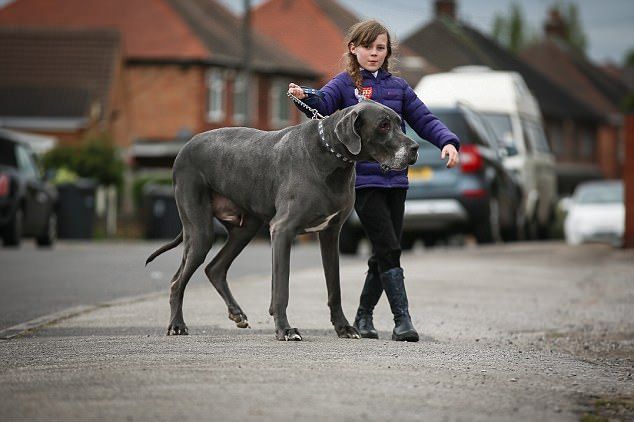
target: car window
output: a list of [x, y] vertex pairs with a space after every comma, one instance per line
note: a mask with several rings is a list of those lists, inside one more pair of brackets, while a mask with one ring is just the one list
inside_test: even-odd
[[494, 138], [497, 136], [490, 131], [481, 117], [467, 107], [460, 106], [460, 110], [462, 111], [464, 115], [466, 120], [470, 126], [478, 135], [478, 139], [480, 144], [497, 151], [498, 148], [496, 139]]
[[513, 156], [518, 154], [518, 147], [517, 143], [519, 141], [513, 136], [512, 123], [510, 118], [511, 117], [505, 114], [493, 113], [480, 113], [496, 134], [498, 141], [506, 150], [508, 156]]
[[550, 153], [550, 149], [544, 133], [543, 129], [541, 125], [534, 121], [522, 118], [521, 120], [524, 133], [527, 140], [527, 149], [532, 152], [536, 151], [542, 153]]
[[575, 196], [575, 202], [583, 204], [595, 204], [618, 203], [622, 203], [624, 200], [624, 190], [622, 184], [607, 184], [603, 185], [597, 185], [587, 186], [580, 188], [578, 193]]
[[473, 129], [469, 125], [462, 114], [456, 108], [451, 110], [439, 110], [433, 112], [436, 117], [447, 126], [447, 128], [457, 135], [461, 143], [461, 144], [482, 143], [482, 142], [478, 135], [474, 133]]
[[31, 155], [27, 149], [20, 145], [17, 145], [16, 150], [17, 159], [18, 167], [19, 171], [23, 174], [29, 179], [39, 179], [39, 171]]

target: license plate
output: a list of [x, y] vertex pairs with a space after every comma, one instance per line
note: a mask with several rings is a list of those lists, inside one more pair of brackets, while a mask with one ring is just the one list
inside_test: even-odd
[[429, 181], [433, 176], [433, 171], [431, 167], [426, 166], [418, 168], [410, 168], [408, 175], [409, 179], [412, 180], [425, 181]]

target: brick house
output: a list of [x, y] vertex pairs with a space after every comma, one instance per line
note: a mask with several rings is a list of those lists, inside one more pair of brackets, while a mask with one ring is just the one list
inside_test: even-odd
[[[259, 33], [252, 33], [251, 80], [246, 80], [241, 38], [242, 21], [214, 0], [48, 0], [18, 0], [0, 9], [0, 28], [45, 28], [51, 30], [107, 30], [118, 34], [118, 49], [121, 65], [113, 67], [116, 75], [109, 87], [112, 101], [100, 107], [99, 127], [112, 133], [118, 145], [128, 148], [137, 164], [145, 166], [169, 166], [183, 141], [193, 133], [224, 126], [247, 125], [263, 129], [273, 129], [300, 122], [301, 116], [284, 95], [289, 80], [310, 83], [315, 80], [317, 74], [299, 59], [277, 48], [274, 42]], [[64, 61], [65, 57], [41, 54], [38, 58], [42, 63]], [[82, 136], [80, 131], [63, 138], [70, 142]], [[38, 132], [38, 127], [23, 127], [28, 130]], [[250, 122], [245, 121], [250, 114]]]
[[[598, 130], [606, 121], [605, 114], [573, 95], [556, 81], [550, 79], [538, 69], [520, 57], [508, 51], [490, 38], [456, 18], [456, 5], [454, 0], [435, 0], [435, 18], [410, 35], [403, 43], [442, 71], [449, 71], [457, 66], [472, 65], [483, 65], [495, 70], [515, 71], [522, 75], [532, 93], [536, 97], [543, 115], [545, 129], [551, 148], [557, 159], [557, 169], [560, 194], [568, 193], [581, 180], [603, 177], [602, 163], [599, 159], [598, 148]], [[575, 154], [568, 154], [569, 150], [580, 151]], [[615, 155], [608, 159], [613, 161], [617, 159]]]
[[0, 27], [0, 117], [0, 126], [21, 130], [34, 131], [51, 136], [63, 143], [74, 143], [91, 131], [108, 130], [112, 132], [115, 139], [122, 140], [125, 135], [126, 125], [123, 96], [124, 90], [121, 77], [122, 62], [120, 34], [112, 29], [80, 29]]
[[[544, 25], [545, 35], [543, 39], [523, 49], [520, 53], [521, 57], [536, 68], [549, 79], [556, 83], [569, 94], [588, 106], [604, 117], [592, 137], [596, 140], [596, 145], [592, 145], [590, 137], [582, 138], [581, 145], [572, 143], [560, 137], [552, 140], [555, 145], [561, 145], [560, 159], [567, 163], [585, 157], [590, 150], [597, 159], [599, 167], [604, 177], [611, 178], [621, 177], [623, 162], [623, 115], [621, 109], [623, 100], [628, 89], [625, 83], [592, 63], [587, 58], [564, 41], [566, 33], [566, 23], [555, 9], [549, 11], [549, 16]], [[558, 136], [559, 131], [551, 131], [551, 136]]]

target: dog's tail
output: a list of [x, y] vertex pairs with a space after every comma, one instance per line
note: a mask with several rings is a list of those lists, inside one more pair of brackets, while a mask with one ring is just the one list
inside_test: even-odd
[[171, 249], [172, 249], [181, 243], [182, 243], [183, 239], [183, 234], [182, 229], [181, 231], [177, 237], [173, 240], [167, 244], [162, 246], [150, 255], [147, 259], [145, 265], [146, 265], [153, 261], [156, 257], [165, 252]]

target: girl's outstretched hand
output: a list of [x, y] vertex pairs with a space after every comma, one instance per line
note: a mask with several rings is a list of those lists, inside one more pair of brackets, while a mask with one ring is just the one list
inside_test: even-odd
[[449, 144], [442, 148], [441, 155], [441, 160], [448, 156], [448, 160], [446, 166], [447, 168], [451, 168], [455, 166], [455, 165], [459, 163], [459, 155], [454, 145]]
[[289, 92], [300, 100], [306, 98], [307, 95], [306, 95], [301, 87], [291, 82], [290, 84], [289, 82], [289, 87], [288, 92]]

